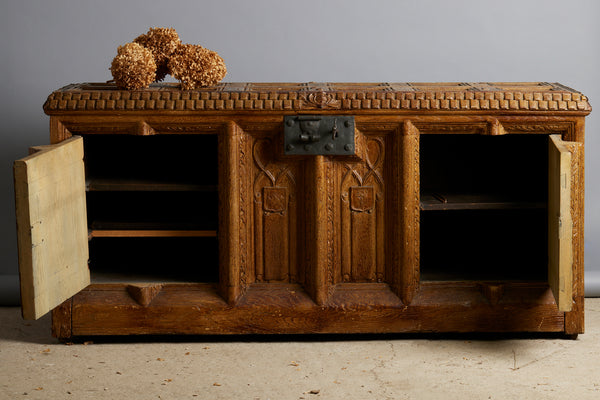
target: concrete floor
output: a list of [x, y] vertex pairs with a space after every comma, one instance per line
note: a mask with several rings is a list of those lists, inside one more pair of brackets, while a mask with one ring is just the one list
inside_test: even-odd
[[48, 317], [35, 322], [21, 321], [19, 308], [0, 308], [0, 399], [260, 399], [294, 400], [347, 399], [600, 399], [600, 299], [586, 299], [586, 332], [575, 341], [555, 338], [469, 337], [362, 336], [304, 337], [181, 338], [143, 339], [122, 338], [69, 345], [61, 344], [51, 337]]

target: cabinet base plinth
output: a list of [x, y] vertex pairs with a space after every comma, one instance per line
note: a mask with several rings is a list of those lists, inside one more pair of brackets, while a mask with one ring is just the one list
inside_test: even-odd
[[[72, 326], [71, 332], [55, 330], [55, 335], [63, 339], [70, 336], [121, 335], [143, 335], [286, 334], [426, 333], [517, 332], [565, 333], [565, 315], [558, 310], [550, 290], [546, 284], [520, 283], [505, 284], [503, 297], [493, 305], [481, 290], [481, 282], [423, 282], [410, 305], [406, 306], [392, 292], [386, 284], [343, 284], [336, 286], [327, 304], [320, 306], [313, 301], [300, 285], [276, 284], [257, 284], [250, 286], [242, 298], [233, 307], [219, 296], [215, 284], [180, 284], [166, 285], [149, 306], [142, 306], [133, 300], [124, 285], [116, 284], [91, 286], [74, 297], [71, 316], [55, 312], [53, 326]], [[577, 336], [576, 332], [567, 337]]]

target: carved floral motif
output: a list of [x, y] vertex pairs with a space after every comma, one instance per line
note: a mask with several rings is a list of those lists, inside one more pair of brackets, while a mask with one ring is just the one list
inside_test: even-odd
[[304, 102], [305, 107], [310, 108], [340, 108], [341, 102], [337, 100], [335, 94], [331, 93], [323, 92], [319, 92], [315, 93], [310, 93], [301, 97]]

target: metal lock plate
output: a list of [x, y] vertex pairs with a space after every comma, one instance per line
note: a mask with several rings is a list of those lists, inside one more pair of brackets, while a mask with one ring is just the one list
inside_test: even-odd
[[355, 155], [354, 135], [355, 125], [353, 116], [333, 116], [311, 115], [302, 115], [298, 116], [284, 116], [284, 151], [285, 155]]

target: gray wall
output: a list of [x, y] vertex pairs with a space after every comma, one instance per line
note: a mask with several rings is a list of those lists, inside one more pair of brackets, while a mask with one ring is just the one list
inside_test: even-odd
[[[172, 0], [159, 2], [116, 0], [91, 0], [17, 1], [3, 0], [0, 18], [0, 76], [2, 80], [0, 154], [0, 291], [5, 299], [15, 298], [17, 265], [12, 174], [12, 161], [25, 155], [28, 146], [48, 143], [48, 118], [42, 113], [42, 103], [51, 91], [68, 83], [84, 81], [104, 81], [111, 78], [108, 68], [118, 45], [129, 41], [152, 26], [175, 27], [185, 42], [202, 44], [221, 53], [228, 67], [227, 81], [541, 81], [560, 82], [584, 92], [594, 104], [600, 104], [600, 2], [593, 0], [543, 0], [361, 1], [333, 1], [315, 0], [289, 1], [245, 0], [225, 1]], [[600, 177], [595, 173], [600, 167], [600, 114], [597, 110], [588, 118], [586, 152], [586, 261], [588, 293], [600, 294], [600, 208]]]

